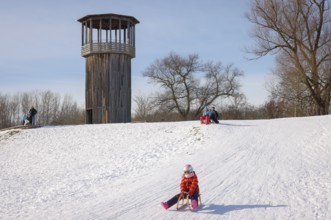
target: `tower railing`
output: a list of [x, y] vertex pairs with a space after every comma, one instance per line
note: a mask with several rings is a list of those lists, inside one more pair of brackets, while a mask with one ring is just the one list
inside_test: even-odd
[[91, 54], [102, 53], [116, 53], [129, 55], [132, 58], [136, 57], [135, 56], [135, 47], [134, 47], [129, 44], [113, 42], [104, 42], [100, 43], [88, 43], [83, 45], [81, 49], [81, 54], [84, 58], [85, 57]]

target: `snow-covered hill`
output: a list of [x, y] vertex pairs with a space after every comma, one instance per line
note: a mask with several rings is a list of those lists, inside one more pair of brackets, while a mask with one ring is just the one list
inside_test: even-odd
[[[45, 127], [34, 129], [0, 131], [0, 219], [144, 219], [299, 219], [331, 219], [331, 116], [267, 120], [237, 121], [223, 121], [219, 124], [201, 125], [196, 121], [169, 123], [143, 123]], [[183, 166], [188, 163], [192, 165], [198, 175], [203, 204], [196, 213], [186, 210], [176, 211], [174, 206], [165, 212], [159, 202], [167, 200], [178, 192]]]

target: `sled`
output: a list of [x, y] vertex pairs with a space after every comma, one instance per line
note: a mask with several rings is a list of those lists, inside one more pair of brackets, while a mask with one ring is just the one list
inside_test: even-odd
[[[184, 206], [188, 206], [190, 210], [190, 211], [194, 211], [191, 205], [191, 202], [189, 198], [188, 193], [185, 192], [183, 196], [182, 194], [178, 199], [176, 206], [177, 211], [178, 210], [184, 207]], [[202, 205], [201, 198], [201, 194], [199, 194], [198, 201], [199, 199], [198, 203], [198, 207]]]
[[206, 115], [207, 116], [200, 116], [200, 123], [203, 124], [210, 124], [210, 117]]

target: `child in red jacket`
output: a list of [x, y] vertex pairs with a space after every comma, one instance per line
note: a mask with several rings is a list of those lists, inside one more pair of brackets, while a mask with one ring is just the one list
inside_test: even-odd
[[195, 210], [198, 206], [199, 189], [197, 176], [193, 170], [193, 168], [190, 164], [186, 164], [183, 169], [184, 173], [180, 184], [180, 189], [181, 193], [176, 195], [172, 198], [166, 202], [161, 202], [161, 206], [166, 210], [175, 204], [176, 204], [180, 196], [184, 194], [184, 193], [188, 193], [189, 197], [191, 200], [192, 209]]

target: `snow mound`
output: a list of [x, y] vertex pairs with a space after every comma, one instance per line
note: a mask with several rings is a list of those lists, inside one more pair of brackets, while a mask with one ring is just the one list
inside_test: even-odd
[[[294, 118], [271, 120], [223, 121], [219, 124], [200, 125], [198, 121], [163, 123], [140, 123], [42, 127], [37, 129], [0, 131], [0, 219], [231, 219], [331, 219], [331, 116]], [[182, 167], [189, 162], [198, 174], [203, 203], [196, 212], [191, 212], [186, 209], [177, 212], [173, 206], [166, 212], [160, 205], [160, 201], [166, 201], [178, 192]]]

